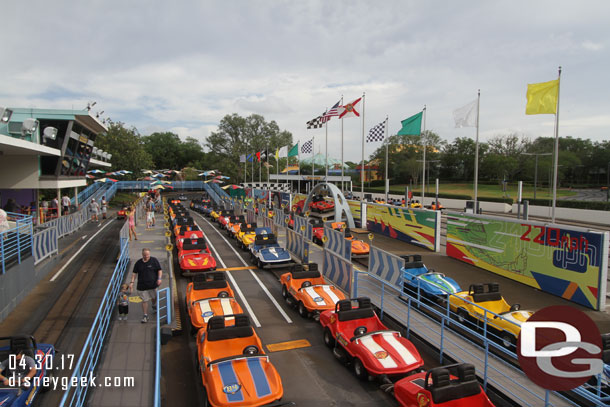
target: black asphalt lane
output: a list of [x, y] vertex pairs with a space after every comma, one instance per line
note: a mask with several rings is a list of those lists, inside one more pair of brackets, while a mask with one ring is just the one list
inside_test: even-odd
[[[322, 330], [319, 323], [301, 318], [295, 309], [288, 307], [281, 295], [281, 288], [276, 273], [265, 270], [257, 269], [253, 271], [293, 323], [289, 323], [269, 298], [249, 270], [236, 270], [231, 272], [237, 284], [245, 295], [261, 325], [256, 330], [264, 345], [302, 339], [307, 339], [312, 346], [272, 353], [265, 349], [282, 378], [284, 389], [284, 401], [293, 401], [298, 406], [386, 406], [397, 405], [396, 401], [389, 395], [380, 390], [377, 382], [361, 382], [355, 377], [350, 368], [339, 363], [324, 344], [322, 338]], [[251, 264], [248, 253], [241, 251], [233, 240], [228, 237], [226, 242], [219, 234], [226, 236], [226, 232], [219, 229], [215, 223], [211, 224], [197, 214], [193, 213], [194, 218], [228, 267], [244, 267], [243, 263], [231, 248], [235, 248], [247, 264]], [[239, 299], [240, 303], [245, 310], [243, 302]]]

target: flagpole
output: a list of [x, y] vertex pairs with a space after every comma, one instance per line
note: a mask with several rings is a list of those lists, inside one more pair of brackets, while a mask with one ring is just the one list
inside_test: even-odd
[[313, 136], [312, 139], [312, 189], [315, 184], [315, 136]]
[[261, 154], [259, 153], [259, 183], [262, 183], [262, 158], [260, 156]]
[[[298, 180], [297, 184], [299, 185], [297, 187], [298, 191], [296, 192], [300, 193], [300, 183], [301, 179], [300, 160], [300, 150], [301, 146], [299, 145], [298, 145], [297, 149], [298, 157]], [[299, 141], [297, 144], [300, 144], [300, 139]]]
[[388, 138], [388, 116], [386, 116], [386, 123], [385, 128], [386, 132], [385, 137], [386, 150], [385, 163], [385, 187], [386, 203], [388, 203], [389, 193], [388, 169]]
[[247, 182], [247, 154], [246, 152], [244, 163], [244, 187]]
[[326, 118], [325, 125], [325, 182], [327, 182], [328, 178], [328, 118]]
[[267, 172], [267, 183], [270, 183], [269, 168], [269, 149], [267, 145], [266, 152], [266, 160], [267, 166], [266, 164]]
[[364, 179], [365, 171], [364, 173], [365, 168], [364, 163], [365, 140], [365, 135], [364, 137], [365, 129], [364, 130], [365, 122], [365, 93], [363, 92], [362, 100], [363, 104], [362, 115], [362, 152], [361, 175], [361, 202], [365, 201], [364, 200]]
[[423, 130], [421, 134], [422, 138], [423, 146], [423, 163], [422, 186], [422, 200], [421, 204], [423, 209], [424, 204], [425, 190], [425, 185], [426, 163], [426, 150], [427, 148], [425, 136], [426, 120], [426, 105], [424, 105], [423, 112]]
[[478, 91], [477, 108], [476, 131], [475, 154], [474, 185], [474, 212], [477, 213], [478, 188], [478, 170], [479, 148], [479, 120], [480, 98], [480, 88]]
[[557, 193], [558, 173], [558, 155], [559, 151], [558, 136], [559, 110], [560, 84], [560, 80], [562, 68], [559, 65], [558, 70], [558, 79], [557, 102], [556, 108], [555, 135], [555, 146], [554, 171], [553, 190], [552, 213], [552, 223], [555, 223], [555, 219], [556, 197]]
[[254, 154], [253, 152], [251, 159], [252, 157], [252, 166], [251, 164], [252, 172], [252, 184], [254, 187]]
[[[344, 135], [343, 118], [341, 118], [341, 187], [342, 193], [344, 190], [344, 183], [343, 179], [344, 175], [344, 157], [343, 153], [344, 145]], [[341, 101], [341, 106], [343, 106], [343, 96], [342, 94]]]

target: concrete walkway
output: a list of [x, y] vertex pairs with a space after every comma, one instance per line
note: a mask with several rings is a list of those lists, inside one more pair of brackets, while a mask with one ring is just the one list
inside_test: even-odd
[[[153, 405], [155, 365], [155, 337], [156, 315], [149, 306], [149, 323], [141, 323], [143, 312], [140, 300], [135, 291], [130, 298], [129, 314], [126, 321], [119, 321], [116, 310], [112, 317], [111, 332], [102, 355], [97, 374], [97, 381], [103, 385], [105, 378], [110, 378], [114, 381], [123, 381], [133, 378], [133, 388], [124, 383], [116, 387], [98, 387], [94, 389], [89, 397], [89, 407], [135, 407], [144, 406], [149, 407]], [[143, 248], [150, 248], [152, 257], [158, 258], [163, 270], [163, 280], [160, 288], [169, 287], [173, 278], [169, 273], [168, 255], [165, 249], [167, 241], [165, 234], [163, 215], [158, 213], [156, 225], [153, 229], [147, 230], [144, 221], [139, 219], [136, 227], [138, 239], [130, 241], [129, 252], [131, 261], [125, 279], [127, 284], [131, 281], [133, 266], [137, 260], [141, 258], [141, 252]]]

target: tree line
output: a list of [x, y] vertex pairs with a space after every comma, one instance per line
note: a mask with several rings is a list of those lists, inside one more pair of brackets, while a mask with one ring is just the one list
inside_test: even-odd
[[[236, 182], [244, 180], [244, 166], [239, 157], [259, 151], [267, 151], [267, 157], [273, 156], [277, 148], [294, 144], [292, 134], [286, 130], [282, 130], [274, 120], [266, 121], [263, 116], [256, 114], [244, 117], [234, 113], [222, 118], [216, 130], [202, 143], [190, 136], [183, 140], [174, 132], [156, 132], [149, 135], [141, 135], [135, 127], [129, 127], [121, 122], [108, 121], [108, 132], [97, 137], [96, 146], [112, 154], [112, 170], [123, 169], [133, 171], [132, 179], [142, 177], [141, 169], [171, 169], [175, 170], [192, 169], [183, 173], [184, 179], [198, 179], [198, 170], [217, 169]], [[445, 182], [470, 182], [474, 179], [475, 143], [474, 138], [460, 137], [448, 142], [432, 131], [425, 131], [422, 136], [405, 136], [393, 135], [388, 138], [389, 176], [393, 184], [417, 183], [421, 181], [423, 144], [427, 146], [427, 172], [431, 178], [439, 178]], [[534, 154], [538, 154], [537, 174], [539, 185], [548, 183], [552, 174], [554, 139], [550, 137], [529, 138], [521, 134], [513, 133], [504, 135], [498, 135], [485, 142], [479, 142], [479, 182], [523, 181], [534, 182], [536, 159]], [[582, 185], [606, 185], [610, 166], [610, 140], [595, 142], [586, 139], [563, 137], [559, 141], [559, 178], [561, 186]], [[368, 159], [377, 159], [381, 172], [385, 164], [385, 146], [381, 145]], [[277, 165], [274, 158], [265, 158], [273, 167], [269, 171], [275, 174]], [[254, 179], [258, 181], [258, 162], [254, 157]], [[247, 162], [248, 179], [251, 179], [252, 163]], [[280, 159], [280, 170], [286, 166], [286, 159]], [[268, 170], [262, 165], [263, 180]], [[311, 173], [310, 169], [302, 168], [302, 173]], [[346, 163], [353, 168], [360, 163]]]

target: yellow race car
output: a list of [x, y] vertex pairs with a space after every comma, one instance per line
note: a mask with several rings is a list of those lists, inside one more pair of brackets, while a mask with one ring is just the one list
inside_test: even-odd
[[477, 326], [486, 321], [490, 330], [495, 332], [505, 347], [513, 350], [521, 328], [521, 324], [529, 319], [533, 313], [532, 311], [525, 311], [520, 309], [520, 304], [509, 305], [502, 296], [500, 292], [498, 283], [487, 283], [485, 284], [474, 284], [470, 285], [469, 290], [459, 292], [453, 295], [449, 296], [449, 303], [451, 311], [455, 313], [459, 322], [466, 325], [473, 320]]
[[236, 238], [239, 246], [244, 250], [248, 250], [249, 245], [253, 243], [256, 235], [255, 230], [257, 226], [256, 224], [249, 224], [244, 228], [240, 228], [240, 231], [237, 233]]

